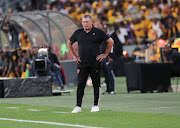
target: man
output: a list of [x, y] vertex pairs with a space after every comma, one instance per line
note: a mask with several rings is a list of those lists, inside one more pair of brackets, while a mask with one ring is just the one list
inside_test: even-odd
[[[113, 49], [112, 47], [111, 52], [108, 56], [109, 57], [107, 57], [101, 61], [101, 71], [104, 73], [106, 86], [107, 87], [106, 91], [101, 94], [116, 94], [115, 90], [114, 89], [114, 81], [115, 79], [113, 71], [111, 68], [111, 64], [113, 60], [112, 57], [112, 53]], [[94, 25], [96, 25], [94, 26], [103, 30], [107, 33], [107, 26], [102, 24], [98, 19], [97, 21], [95, 21]], [[107, 45], [107, 43], [106, 42], [102, 42], [101, 49], [102, 54], [104, 52], [105, 52]]]
[[166, 43], [164, 49], [163, 53], [162, 54], [163, 58], [165, 63], [170, 63], [175, 64], [173, 65], [179, 67], [180, 65], [180, 53], [178, 51], [174, 50], [171, 48], [171, 44], [170, 43]]
[[51, 51], [51, 46], [50, 48], [49, 44], [44, 44], [43, 43], [42, 48], [47, 48], [48, 50], [48, 57], [51, 62], [54, 66], [53, 66], [54, 68], [52, 70], [53, 75], [55, 83], [56, 83], [61, 87], [61, 91], [64, 91], [64, 85], [62, 85], [66, 83], [65, 76], [65, 74], [64, 69], [62, 65], [59, 61], [56, 55], [56, 54]]
[[[92, 80], [94, 91], [94, 105], [91, 110], [91, 112], [99, 112], [99, 107], [100, 93], [100, 63], [103, 59], [107, 57], [112, 47], [114, 42], [113, 41], [104, 31], [93, 26], [92, 25], [92, 17], [89, 15], [84, 15], [82, 19], [82, 24], [83, 28], [76, 30], [70, 38], [67, 43], [68, 48], [74, 59], [78, 65], [77, 68], [78, 68], [77, 72], [78, 74], [78, 79], [77, 98], [77, 102], [76, 106], [72, 112], [72, 113], [76, 113], [81, 112], [81, 106], [84, 93], [84, 90], [88, 76], [89, 75], [90, 75]], [[104, 53], [100, 55], [100, 46], [102, 41], [106, 41], [107, 43], [107, 47]], [[72, 46], [77, 40], [78, 44], [78, 49], [79, 54], [77, 56]]]
[[[8, 20], [5, 24], [3, 21], [3, 25], [2, 23], [1, 28], [5, 33], [6, 35], [7, 33], [10, 45], [8, 46], [10, 46], [10, 50], [13, 50], [19, 48], [19, 38], [18, 40], [19, 32], [19, 28], [15, 22], [14, 21], [10, 21], [8, 18]], [[6, 20], [6, 17], [5, 18]]]
[[[164, 49], [163, 54], [162, 52], [163, 59], [165, 63], [170, 63], [172, 64], [171, 71], [171, 76], [176, 76], [178, 75], [179, 77], [180, 73], [180, 53], [178, 51], [174, 50], [171, 48], [171, 44], [170, 43], [166, 43]], [[172, 91], [171, 84], [170, 82], [169, 89], [168, 91]]]

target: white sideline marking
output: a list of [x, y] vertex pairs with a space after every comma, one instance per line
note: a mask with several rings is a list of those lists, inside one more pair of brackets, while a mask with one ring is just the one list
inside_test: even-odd
[[52, 111], [52, 113], [64, 113], [62, 114], [71, 113], [69, 112], [62, 112], [56, 111]]
[[180, 108], [180, 107], [158, 107], [154, 108], [147, 108], [150, 109], [173, 109]]
[[69, 124], [62, 123], [52, 122], [40, 121], [26, 120], [13, 119], [5, 118], [0, 118], [0, 120], [10, 121], [21, 122], [35, 123], [42, 124], [56, 125], [65, 126], [77, 127], [82, 128], [102, 128], [104, 127], [100, 127], [86, 126], [83, 125]]
[[19, 109], [19, 107], [7, 107], [5, 108], [14, 109]]
[[42, 110], [30, 109], [26, 109], [29, 111], [40, 111]]

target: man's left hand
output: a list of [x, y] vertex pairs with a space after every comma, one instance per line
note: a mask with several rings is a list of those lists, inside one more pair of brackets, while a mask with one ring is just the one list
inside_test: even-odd
[[108, 62], [111, 63], [113, 62], [113, 59], [109, 57]]
[[108, 57], [104, 54], [101, 54], [97, 56], [96, 61], [97, 59], [100, 63], [104, 58]]
[[61, 70], [61, 66], [59, 65], [56, 67]]

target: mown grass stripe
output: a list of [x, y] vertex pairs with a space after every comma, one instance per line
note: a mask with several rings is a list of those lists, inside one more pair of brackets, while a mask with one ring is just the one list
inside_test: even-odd
[[5, 108], [12, 109], [19, 109], [19, 107], [7, 107]]

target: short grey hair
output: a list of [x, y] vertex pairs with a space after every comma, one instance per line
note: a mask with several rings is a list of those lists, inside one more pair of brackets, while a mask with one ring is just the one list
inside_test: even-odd
[[85, 15], [81, 18], [90, 18], [92, 21], [92, 17], [89, 15]]

